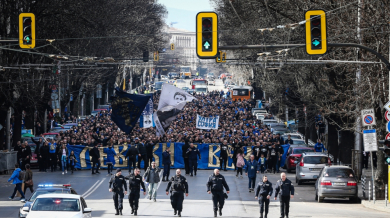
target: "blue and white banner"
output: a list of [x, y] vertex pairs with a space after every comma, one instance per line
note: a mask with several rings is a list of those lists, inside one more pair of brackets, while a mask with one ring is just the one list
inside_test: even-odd
[[149, 101], [145, 107], [144, 111], [143, 111], [141, 116], [140, 119], [140, 127], [142, 128], [146, 128], [155, 127], [155, 125], [153, 117], [153, 94], [150, 94], [151, 98], [150, 97]]
[[196, 128], [199, 129], [218, 129], [219, 123], [219, 116], [211, 117], [204, 117], [197, 115], [196, 124]]

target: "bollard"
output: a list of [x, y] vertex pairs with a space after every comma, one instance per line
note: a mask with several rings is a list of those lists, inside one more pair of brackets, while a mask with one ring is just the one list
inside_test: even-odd
[[374, 205], [376, 200], [375, 191], [375, 185], [373, 182], [373, 199]]
[[386, 204], [385, 204], [387, 208], [388, 196], [388, 186], [386, 183], [385, 188], [385, 200]]
[[364, 200], [366, 198], [365, 187], [366, 177], [362, 177], [362, 191], [363, 193], [362, 192], [363, 195]]
[[371, 181], [369, 181], [369, 192], [368, 199], [370, 203], [371, 197]]

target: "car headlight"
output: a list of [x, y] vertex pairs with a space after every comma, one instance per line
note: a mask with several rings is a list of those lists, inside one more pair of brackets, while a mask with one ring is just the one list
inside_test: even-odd
[[28, 213], [24, 211], [23, 212], [21, 208], [20, 210], [19, 215], [19, 217], [27, 217]]

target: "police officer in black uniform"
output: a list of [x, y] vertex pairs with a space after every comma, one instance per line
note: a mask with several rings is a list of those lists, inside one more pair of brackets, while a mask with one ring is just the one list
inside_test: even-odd
[[227, 144], [227, 142], [228, 141], [224, 140], [223, 144], [219, 146], [220, 148], [220, 158], [219, 156], [220, 162], [220, 170], [222, 170], [222, 166], [224, 167], [224, 171], [227, 171], [226, 167], [227, 165], [228, 156], [229, 150], [228, 150], [229, 148]]
[[135, 169], [136, 167], [136, 158], [139, 153], [138, 146], [139, 145], [135, 145], [133, 142], [128, 146], [130, 146], [125, 156], [128, 160], [129, 164], [129, 173], [130, 173], [132, 168]]
[[124, 178], [129, 180], [129, 190], [130, 188], [129, 200], [130, 206], [132, 210], [131, 214], [133, 214], [137, 217], [137, 213], [140, 195], [140, 187], [142, 186], [144, 196], [145, 194], [146, 196], [145, 186], [141, 176], [140, 175], [140, 170], [139, 168], [135, 168], [133, 172], [133, 173]]
[[[116, 174], [112, 176], [109, 182], [109, 191], [112, 192], [113, 192], [113, 198], [116, 211], [115, 215], [122, 215], [123, 203], [124, 194], [127, 194], [127, 188], [126, 184], [125, 177], [121, 175], [121, 169], [118, 168], [116, 171]], [[125, 193], [123, 193], [123, 189], [125, 189]], [[119, 201], [118, 199], [119, 197]]]
[[223, 189], [224, 187], [228, 195], [229, 193], [229, 187], [226, 182], [225, 177], [220, 174], [218, 169], [214, 169], [214, 174], [210, 176], [206, 185], [207, 187], [207, 191], [209, 194], [212, 193], [212, 197], [214, 213], [214, 217], [217, 217], [217, 212], [219, 207], [219, 215], [222, 216], [222, 209], [224, 205], [225, 198], [228, 196], [224, 193]]
[[197, 158], [199, 155], [199, 160], [201, 160], [201, 156], [198, 148], [195, 147], [193, 143], [190, 143], [190, 148], [188, 148], [187, 152], [186, 152], [188, 156], [189, 162], [190, 172], [190, 176], [193, 176], [193, 171], [195, 174], [196, 177], [198, 162], [197, 164], [198, 158]]
[[171, 191], [171, 198], [170, 196], [172, 208], [174, 209], [174, 215], [178, 214], [179, 217], [181, 217], [181, 213], [183, 205], [184, 197], [184, 192], [187, 198], [188, 196], [188, 184], [186, 178], [183, 176], [181, 176], [181, 171], [182, 170], [178, 169], [176, 171], [176, 175], [171, 178], [168, 183], [166, 190], [166, 194], [168, 195], [169, 193], [169, 189], [171, 188], [170, 193]]
[[293, 198], [294, 196], [294, 187], [292, 183], [289, 179], [286, 178], [286, 174], [285, 173], [281, 173], [281, 180], [278, 180], [276, 184], [275, 191], [275, 200], [277, 199], [277, 195], [279, 194], [280, 206], [281, 218], [285, 218], [284, 217], [288, 218], [290, 197]]
[[265, 206], [265, 218], [267, 218], [268, 211], [269, 207], [270, 199], [273, 193], [272, 183], [269, 182], [267, 176], [264, 175], [263, 177], [263, 181], [259, 182], [256, 188], [256, 193], [255, 198], [259, 200], [260, 208], [260, 218], [263, 218], [264, 204]]

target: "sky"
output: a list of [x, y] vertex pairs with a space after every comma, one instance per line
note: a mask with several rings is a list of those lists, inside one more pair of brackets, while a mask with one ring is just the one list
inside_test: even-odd
[[177, 24], [173, 24], [173, 27], [187, 30], [195, 32], [195, 27], [196, 23], [195, 19], [198, 12], [205, 11], [214, 11], [211, 4], [209, 0], [158, 0], [158, 3], [165, 5], [168, 11], [168, 14], [166, 18], [166, 24], [170, 26], [170, 22], [177, 22]]

